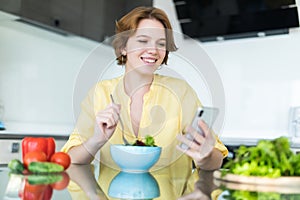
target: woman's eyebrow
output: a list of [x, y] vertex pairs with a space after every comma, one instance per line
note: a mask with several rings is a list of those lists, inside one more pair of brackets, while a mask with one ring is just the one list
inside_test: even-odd
[[146, 35], [138, 35], [136, 36], [137, 38], [141, 37], [145, 37], [150, 38], [150, 36]]
[[[147, 35], [138, 35], [135, 37], [140, 38], [140, 37], [153, 38], [151, 36]], [[166, 40], [166, 38], [160, 38], [157, 40]]]

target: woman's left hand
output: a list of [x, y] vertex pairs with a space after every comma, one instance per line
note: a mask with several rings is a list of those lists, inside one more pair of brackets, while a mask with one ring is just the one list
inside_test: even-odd
[[203, 135], [202, 135], [198, 132], [193, 127], [189, 126], [187, 127], [186, 132], [188, 132], [184, 135], [180, 134], [176, 137], [179, 141], [187, 146], [187, 148], [183, 148], [182, 146], [177, 146], [177, 149], [181, 151], [191, 157], [195, 162], [197, 166], [202, 166], [206, 161], [206, 157], [207, 159], [212, 152], [213, 152], [216, 140], [214, 136], [207, 125], [203, 120], [199, 120], [198, 122], [198, 126], [202, 129]]

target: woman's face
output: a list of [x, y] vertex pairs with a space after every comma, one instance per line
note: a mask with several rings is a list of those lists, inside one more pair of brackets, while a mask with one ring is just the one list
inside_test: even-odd
[[155, 19], [145, 19], [141, 20], [135, 33], [135, 34], [128, 39], [125, 50], [127, 57], [126, 68], [126, 72], [133, 70], [142, 74], [152, 74], [160, 66], [163, 61], [166, 54], [166, 38], [165, 29], [162, 23]]

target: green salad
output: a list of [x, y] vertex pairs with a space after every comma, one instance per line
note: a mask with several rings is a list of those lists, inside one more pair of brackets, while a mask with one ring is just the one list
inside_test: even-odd
[[143, 139], [145, 140], [140, 140], [138, 139], [131, 145], [136, 146], [145, 146], [156, 147], [157, 145], [156, 146], [155, 141], [153, 137], [149, 135], [148, 135]]
[[222, 170], [222, 175], [227, 175], [225, 174], [230, 173], [247, 176], [257, 176], [270, 177], [274, 178], [282, 176], [300, 176], [300, 154], [296, 154], [290, 150], [290, 144], [288, 138], [284, 137], [280, 137], [273, 140], [260, 140], [257, 145], [252, 147], [240, 146], [235, 152], [235, 157], [227, 162], [224, 166], [225, 170]]

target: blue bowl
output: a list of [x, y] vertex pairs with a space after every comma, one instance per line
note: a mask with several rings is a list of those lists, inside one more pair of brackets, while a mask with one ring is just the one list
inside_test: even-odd
[[161, 153], [161, 147], [138, 146], [123, 145], [115, 144], [117, 145], [111, 145], [110, 147], [110, 151], [112, 158], [117, 165], [119, 166], [122, 171], [139, 173], [143, 173], [149, 171], [150, 168], [159, 160]]
[[111, 197], [119, 199], [152, 199], [156, 198], [160, 196], [160, 192], [158, 184], [155, 178], [149, 173], [136, 173], [120, 172], [120, 173], [116, 175], [109, 185], [108, 194]]

